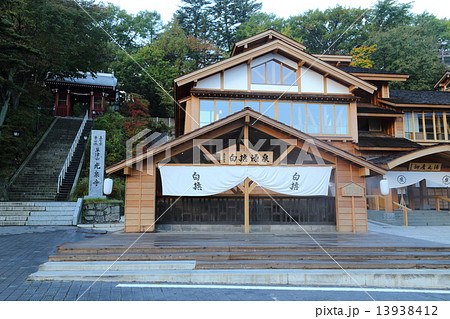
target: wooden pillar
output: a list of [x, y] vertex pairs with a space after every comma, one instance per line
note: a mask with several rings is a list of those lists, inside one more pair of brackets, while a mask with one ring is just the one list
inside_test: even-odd
[[389, 189], [389, 194], [385, 196], [384, 195], [385, 205], [385, 212], [388, 213], [393, 213], [393, 189]]
[[249, 205], [249, 185], [250, 179], [248, 178], [246, 178], [244, 182], [244, 229], [245, 233], [249, 233], [250, 219], [249, 212], [250, 214]]
[[104, 94], [102, 94], [101, 107], [102, 113], [104, 113], [105, 109], [105, 98]]
[[415, 208], [415, 202], [414, 189], [415, 189], [414, 185], [411, 185], [407, 187], [408, 197], [408, 207], [414, 210]]
[[69, 116], [71, 115], [70, 112], [70, 90], [67, 90], [66, 103], [66, 109], [65, 116]]
[[426, 180], [422, 180], [421, 182], [420, 180], [420, 209], [424, 210], [429, 208], [428, 201], [428, 197], [427, 199], [428, 194], [426, 184]]
[[90, 99], [89, 114], [89, 118], [93, 118], [94, 101], [94, 96], [92, 91], [91, 93]]
[[[250, 179], [246, 178], [244, 182], [244, 229], [245, 233], [249, 233], [250, 220], [249, 197], [249, 187]], [[249, 118], [250, 117], [246, 116], [245, 121], [246, 123], [244, 127], [244, 146], [246, 151], [248, 151], [248, 145], [249, 133], [248, 126]]]
[[59, 101], [59, 94], [58, 89], [56, 89], [55, 96], [54, 114], [54, 116], [55, 116], [59, 115], [57, 113], [57, 109]]

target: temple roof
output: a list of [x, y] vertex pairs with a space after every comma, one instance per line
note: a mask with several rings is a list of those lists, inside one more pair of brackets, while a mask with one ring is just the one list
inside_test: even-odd
[[70, 77], [58, 78], [57, 77], [46, 80], [46, 83], [54, 83], [71, 85], [91, 86], [108, 87], [115, 88], [117, 85], [117, 80], [114, 76], [114, 74], [108, 73], [99, 73], [95, 74], [89, 73], [81, 73], [79, 78], [74, 77]]

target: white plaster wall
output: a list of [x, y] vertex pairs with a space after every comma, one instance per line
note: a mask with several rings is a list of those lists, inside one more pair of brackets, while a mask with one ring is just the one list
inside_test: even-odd
[[244, 63], [224, 71], [224, 89], [237, 90], [247, 90], [248, 80], [247, 64]]
[[198, 88], [207, 89], [220, 89], [221, 87], [220, 73], [217, 73], [203, 79], [199, 80], [196, 87]]
[[349, 91], [348, 87], [341, 84], [335, 81], [330, 78], [327, 78], [327, 93], [345, 94], [349, 94]]
[[312, 70], [305, 67], [301, 67], [301, 81], [300, 79], [301, 87], [301, 92], [306, 93], [324, 93], [324, 85], [323, 76], [320, 74]]

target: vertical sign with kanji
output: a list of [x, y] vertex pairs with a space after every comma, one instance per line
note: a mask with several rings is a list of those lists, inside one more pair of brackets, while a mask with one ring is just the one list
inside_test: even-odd
[[89, 194], [86, 198], [104, 198], [103, 191], [104, 170], [105, 154], [105, 142], [106, 132], [103, 130], [92, 130], [91, 141], [90, 163], [89, 184]]

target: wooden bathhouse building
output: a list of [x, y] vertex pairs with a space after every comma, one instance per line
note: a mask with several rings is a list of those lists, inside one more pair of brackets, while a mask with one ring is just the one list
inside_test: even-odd
[[108, 102], [112, 102], [116, 100], [117, 90], [117, 80], [113, 74], [109, 73], [99, 73], [95, 74], [89, 73], [80, 73], [80, 77], [69, 77], [59, 78], [55, 77], [47, 79], [45, 82], [46, 86], [50, 88], [54, 96], [54, 115], [60, 117], [69, 117], [84, 114], [88, 111], [90, 118], [94, 118], [104, 113]]
[[[407, 81], [409, 75], [349, 66], [352, 56], [308, 54], [303, 45], [273, 30], [269, 30], [235, 43], [229, 58], [177, 78], [174, 84], [175, 98], [176, 138], [108, 168], [106, 173], [126, 176], [125, 232], [139, 232], [166, 229], [178, 230], [235, 228], [245, 232], [257, 230], [273, 231], [302, 226], [342, 232], [367, 232], [367, 205], [378, 205], [390, 212], [399, 193], [397, 189], [408, 189], [420, 196], [418, 205], [429, 205], [427, 187], [441, 190], [445, 189], [450, 168], [450, 100], [448, 91], [431, 92], [397, 91], [388, 89], [391, 81]], [[381, 196], [380, 182], [383, 178], [388, 180], [389, 192]]]

